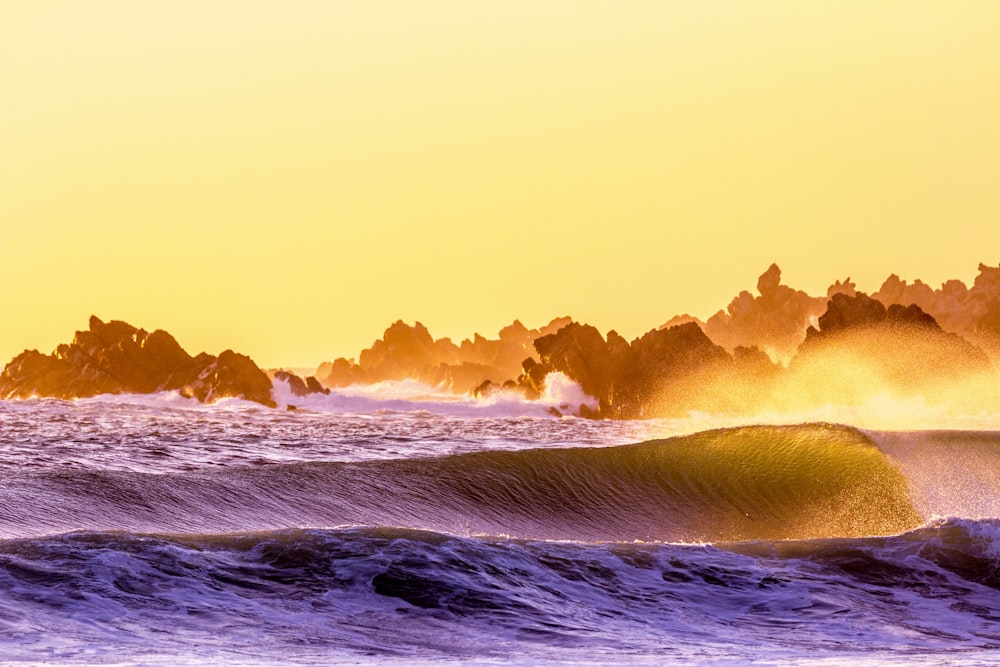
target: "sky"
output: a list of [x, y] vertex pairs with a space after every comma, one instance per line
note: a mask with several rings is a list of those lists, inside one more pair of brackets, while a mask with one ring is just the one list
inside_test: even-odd
[[318, 1], [180, 0], [173, 2], [0, 0], [0, 364], [27, 347], [49, 352], [95, 315], [171, 332], [190, 353], [236, 349], [265, 366], [310, 367], [338, 356], [355, 356], [396, 319], [424, 322], [434, 336], [492, 335], [516, 318], [535, 327], [563, 314], [633, 338], [683, 312], [708, 318], [776, 261], [786, 284], [820, 295], [833, 280], [851, 277], [864, 291], [875, 291], [890, 273], [936, 285], [953, 277], [971, 284], [979, 263], [1000, 264], [1000, 3], [983, 0], [834, 2], [689, 0]]

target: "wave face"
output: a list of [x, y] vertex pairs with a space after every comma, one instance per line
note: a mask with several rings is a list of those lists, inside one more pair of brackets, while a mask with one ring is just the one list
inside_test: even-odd
[[678, 435], [676, 422], [608, 422], [547, 416], [492, 417], [381, 409], [370, 413], [283, 412], [233, 400], [207, 406], [163, 396], [0, 402], [0, 662], [36, 664], [428, 664], [442, 661], [531, 664], [746, 664], [840, 664], [854, 660], [883, 664], [979, 664], [1000, 660], [1000, 430], [870, 431], [823, 423], [719, 428]]
[[906, 479], [862, 432], [845, 427], [808, 425], [792, 427], [745, 427], [625, 446], [478, 452], [441, 457], [352, 462], [311, 462], [174, 473], [170, 476], [126, 471], [60, 470], [12, 473], [0, 493], [0, 519], [7, 536], [34, 536], [77, 529], [152, 532], [269, 530], [290, 526], [399, 526], [465, 535], [502, 535], [528, 539], [701, 542], [893, 534], [919, 525], [923, 521], [909, 499]]

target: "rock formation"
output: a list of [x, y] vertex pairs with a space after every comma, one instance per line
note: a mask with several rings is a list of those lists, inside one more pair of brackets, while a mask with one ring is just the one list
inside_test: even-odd
[[893, 273], [872, 296], [888, 306], [895, 304], [906, 305], [915, 304], [934, 318], [947, 331], [958, 333], [986, 350], [996, 359], [1000, 361], [1000, 268], [979, 264], [979, 273], [970, 289], [960, 280], [948, 280], [937, 291], [919, 280], [909, 284]]
[[314, 376], [310, 376], [304, 379], [292, 372], [283, 370], [276, 370], [273, 374], [273, 379], [279, 381], [284, 382], [288, 384], [291, 392], [294, 396], [302, 397], [317, 393], [329, 395], [330, 390], [323, 387]]
[[733, 353], [737, 347], [755, 347], [767, 351], [774, 359], [785, 360], [790, 358], [804, 339], [806, 329], [824, 310], [829, 297], [837, 293], [854, 294], [855, 285], [849, 280], [838, 281], [829, 288], [827, 297], [815, 297], [781, 284], [781, 270], [773, 263], [757, 280], [758, 297], [744, 290], [732, 300], [726, 310], [721, 310], [703, 323], [688, 315], [673, 318], [659, 328], [664, 329], [695, 320], [714, 343]]
[[[535, 343], [541, 361], [525, 360], [519, 383], [530, 397], [540, 393], [546, 375], [553, 371], [561, 372], [577, 382], [585, 392], [598, 400], [599, 408], [594, 416], [610, 418], [627, 418], [682, 413], [703, 407], [698, 400], [698, 388], [719, 375], [757, 372], [769, 374], [777, 370], [764, 353], [755, 348], [741, 348], [735, 357], [710, 340], [696, 323], [689, 322], [669, 328], [651, 331], [630, 343], [612, 330], [605, 339], [593, 326], [571, 323], [554, 334], [540, 337]], [[590, 412], [581, 407], [581, 415]]]
[[[824, 404], [852, 404], [878, 394], [946, 400], [958, 382], [985, 401], [996, 399], [996, 375], [988, 355], [1000, 364], [1000, 268], [981, 264], [972, 288], [954, 279], [935, 289], [918, 280], [911, 284], [892, 274], [872, 296], [859, 292], [849, 278], [829, 286], [826, 297], [815, 297], [781, 284], [781, 270], [773, 264], [757, 279], [757, 297], [745, 291], [705, 323], [684, 314], [630, 342], [612, 330], [605, 338], [596, 328], [559, 317], [540, 329], [529, 329], [517, 320], [490, 339], [478, 334], [457, 344], [446, 338], [435, 339], [423, 325], [396, 321], [356, 361], [342, 358], [320, 365], [315, 377], [304, 378], [281, 369], [272, 376], [288, 384], [294, 396], [330, 391], [327, 387], [415, 379], [442, 389], [484, 397], [500, 391], [519, 391], [533, 399], [543, 394], [549, 373], [563, 372], [599, 403], [596, 411], [581, 405], [581, 415], [612, 418], [676, 415], [701, 410], [718, 412], [797, 409]], [[0, 398], [43, 396], [70, 398], [107, 393], [176, 391], [203, 401], [234, 395], [273, 406], [271, 379], [247, 357], [228, 350], [215, 357], [204, 353], [191, 357], [166, 331], [147, 332], [120, 321], [104, 322], [92, 316], [88, 330], [77, 332], [72, 343], [60, 345], [51, 356], [30, 349], [15, 357], [0, 374]], [[771, 360], [787, 361], [787, 369]]]
[[21, 398], [43, 396], [70, 399], [108, 393], [148, 393], [175, 389], [185, 396], [209, 401], [225, 397], [239, 397], [269, 406], [275, 405], [271, 395], [272, 381], [249, 357], [227, 350], [215, 357], [204, 353], [191, 357], [169, 333], [159, 330], [150, 333], [120, 321], [104, 322], [92, 315], [88, 331], [77, 331], [72, 343], [59, 345], [52, 355], [44, 355], [35, 350], [27, 350], [13, 359], [0, 374], [0, 398]]
[[315, 375], [327, 388], [356, 384], [369, 384], [389, 380], [413, 379], [457, 393], [471, 392], [488, 381], [497, 386], [519, 375], [522, 359], [535, 356], [534, 342], [538, 337], [554, 332], [569, 322], [570, 318], [557, 318], [539, 330], [529, 329], [517, 321], [501, 330], [497, 339], [488, 339], [478, 334], [456, 346], [449, 338], [434, 339], [425, 326], [418, 322], [412, 326], [398, 320], [384, 332], [383, 337], [361, 352], [358, 362], [342, 358], [322, 364]]

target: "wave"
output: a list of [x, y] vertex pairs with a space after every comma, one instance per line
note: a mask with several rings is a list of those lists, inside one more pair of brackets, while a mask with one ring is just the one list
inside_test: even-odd
[[103, 662], [123, 653], [144, 664], [177, 662], [175, 653], [187, 654], [187, 662], [329, 661], [331, 653], [369, 659], [498, 659], [514, 656], [520, 661], [619, 662], [631, 656], [656, 656], [656, 662], [712, 662], [713, 650], [729, 658], [779, 659], [790, 654], [850, 661], [880, 651], [903, 658], [930, 653], [953, 660], [968, 651], [973, 663], [998, 651], [1000, 522], [953, 520], [935, 522], [895, 537], [746, 543], [726, 548], [661, 544], [588, 544], [473, 538], [393, 528], [294, 529], [257, 533], [185, 535], [88, 532], [0, 542], [0, 647], [7, 659]]
[[[464, 535], [503, 535], [521, 538], [588, 541], [730, 542], [734, 541], [889, 535], [913, 529], [935, 514], [959, 514], [978, 503], [983, 517], [996, 506], [996, 481], [965, 488], [966, 496], [989, 492], [989, 499], [971, 499], [959, 493], [939, 495], [931, 505], [926, 500], [950, 460], [954, 476], [965, 473], [966, 457], [936, 456], [937, 473], [926, 462], [939, 445], [933, 434], [906, 449], [883, 437], [889, 455], [875, 444], [879, 436], [843, 426], [812, 424], [795, 426], [759, 426], [717, 430], [624, 446], [487, 451], [424, 458], [238, 466], [165, 474], [79, 469], [11, 472], [0, 491], [0, 536], [27, 537], [79, 529], [148, 532], [217, 532], [348, 525], [395, 526]], [[985, 452], [994, 457], [984, 476], [997, 469], [999, 435], [984, 433], [968, 452]]]

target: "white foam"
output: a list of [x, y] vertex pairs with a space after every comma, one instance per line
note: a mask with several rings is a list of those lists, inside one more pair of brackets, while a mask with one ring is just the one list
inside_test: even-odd
[[274, 380], [273, 397], [281, 410], [289, 406], [319, 412], [353, 414], [366, 414], [382, 412], [419, 412], [462, 417], [579, 416], [581, 404], [593, 410], [597, 409], [597, 401], [583, 392], [582, 388], [562, 373], [551, 373], [547, 376], [542, 396], [537, 400], [528, 400], [520, 392], [503, 390], [482, 398], [452, 393], [412, 380], [382, 382], [370, 385], [355, 385], [331, 390], [330, 394], [310, 394], [306, 396], [294, 396], [287, 381]]
[[551, 372], [545, 378], [545, 383], [543, 393], [540, 399], [542, 403], [561, 410], [579, 412], [579, 406], [584, 405], [592, 411], [596, 411], [598, 407], [598, 400], [585, 393], [580, 385], [561, 372]]
[[267, 409], [266, 407], [256, 402], [234, 397], [223, 397], [210, 402], [204, 403], [195, 398], [182, 396], [178, 391], [173, 390], [142, 394], [134, 393], [112, 394], [101, 394], [93, 397], [73, 399], [75, 402], [87, 405], [93, 404], [143, 406], [153, 408], [168, 408], [192, 410], [215, 411], [221, 410], [238, 411]]

